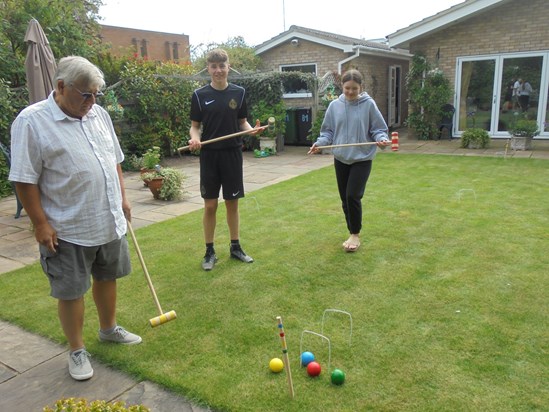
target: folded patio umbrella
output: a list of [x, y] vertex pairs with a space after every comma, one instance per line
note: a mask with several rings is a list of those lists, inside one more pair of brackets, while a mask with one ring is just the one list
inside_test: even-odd
[[54, 76], [56, 69], [56, 62], [45, 33], [37, 20], [33, 18], [29, 23], [24, 40], [28, 45], [27, 53], [25, 61], [25, 66], [27, 81], [27, 86], [29, 93], [29, 102], [34, 103], [46, 99], [50, 93], [54, 88]]

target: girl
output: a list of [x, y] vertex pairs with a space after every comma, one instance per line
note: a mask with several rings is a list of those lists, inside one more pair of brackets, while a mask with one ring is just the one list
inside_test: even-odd
[[[377, 146], [383, 148], [390, 144], [388, 136], [388, 128], [374, 100], [362, 89], [363, 77], [359, 71], [354, 69], [346, 72], [342, 77], [343, 94], [330, 103], [320, 130], [320, 135], [307, 154], [314, 154], [322, 151], [317, 146], [372, 142], [377, 142]], [[355, 252], [360, 247], [360, 234], [362, 227], [362, 199], [372, 166], [372, 161], [376, 153], [376, 145], [364, 145], [360, 146], [340, 147], [333, 149], [335, 170], [338, 189], [347, 226], [350, 235], [348, 239], [343, 242], [343, 247], [346, 252]]]

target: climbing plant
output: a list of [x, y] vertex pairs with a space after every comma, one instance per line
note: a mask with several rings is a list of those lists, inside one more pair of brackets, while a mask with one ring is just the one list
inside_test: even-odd
[[191, 96], [198, 83], [188, 78], [193, 68], [170, 63], [165, 63], [158, 65], [143, 59], [136, 58], [126, 64], [120, 74], [121, 84], [115, 90], [120, 102], [124, 108], [124, 117], [125, 124], [119, 132], [124, 152], [129, 155], [133, 154], [140, 155], [153, 146], [161, 147], [163, 155], [171, 155], [175, 153], [177, 148], [185, 145], [189, 137], [190, 120], [189, 116]]
[[443, 115], [442, 107], [449, 102], [452, 96], [452, 91], [449, 80], [445, 77], [443, 72], [438, 68], [433, 68], [426, 58], [426, 57], [420, 54], [416, 54], [413, 58], [406, 80], [406, 84], [409, 95], [409, 107], [410, 113], [406, 122], [407, 126], [413, 130], [418, 139], [423, 140], [434, 139], [438, 134], [438, 125]]

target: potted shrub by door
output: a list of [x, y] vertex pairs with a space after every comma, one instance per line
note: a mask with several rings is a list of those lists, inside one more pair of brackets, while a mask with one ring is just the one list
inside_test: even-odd
[[[142, 156], [142, 166], [140, 170], [142, 178], [143, 176], [144, 174], [154, 172], [157, 165], [159, 165], [161, 155], [160, 154], [160, 147], [156, 146], [152, 146], [154, 147], [148, 149]], [[142, 179], [146, 187], [148, 184], [148, 180]]]
[[488, 147], [490, 142], [490, 138], [489, 134], [485, 129], [479, 128], [469, 128], [464, 131], [461, 137], [461, 147], [464, 148], [475, 149]]
[[154, 199], [167, 200], [176, 200], [180, 199], [183, 193], [183, 188], [182, 188], [185, 177], [182, 172], [174, 168], [167, 167], [165, 168], [158, 166], [155, 171], [143, 173], [142, 177], [143, 181], [148, 181], [148, 185], [149, 189], [153, 195]]
[[260, 150], [268, 154], [275, 154], [277, 151], [277, 140], [283, 139], [283, 137], [285, 130], [286, 107], [284, 102], [280, 101], [275, 104], [270, 104], [265, 101], [260, 101], [253, 106], [250, 111], [251, 118], [256, 119], [261, 125], [265, 125], [269, 123], [269, 119], [274, 118], [275, 121], [272, 128], [265, 129], [261, 134], [256, 136], [259, 141]]
[[515, 122], [509, 129], [508, 131], [511, 136], [511, 148], [514, 150], [532, 150], [532, 138], [540, 134], [540, 130], [536, 121], [535, 120], [521, 119]]

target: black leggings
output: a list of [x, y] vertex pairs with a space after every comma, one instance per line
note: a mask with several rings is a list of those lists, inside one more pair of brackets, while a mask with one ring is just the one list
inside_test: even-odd
[[364, 194], [366, 185], [372, 168], [372, 160], [359, 162], [349, 165], [335, 159], [334, 163], [338, 189], [348, 229], [350, 234], [359, 234], [362, 228], [362, 198]]

